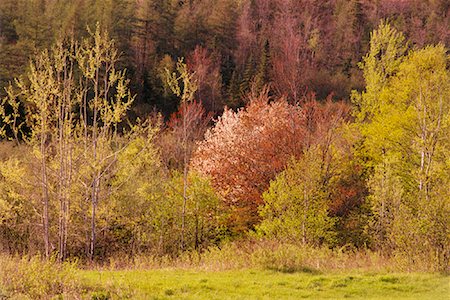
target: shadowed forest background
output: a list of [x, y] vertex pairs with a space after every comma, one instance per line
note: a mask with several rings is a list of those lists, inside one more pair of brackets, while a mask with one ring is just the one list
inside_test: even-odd
[[450, 259], [450, 79], [448, 46], [450, 41], [450, 2], [443, 0], [330, 0], [326, 1], [278, 0], [114, 0], [0, 0], [0, 251], [9, 254], [53, 256], [62, 261], [74, 258], [100, 263], [121, 255], [129, 259], [143, 255], [175, 259], [186, 253], [204, 253], [213, 249], [233, 249], [245, 258], [247, 247], [264, 251], [288, 244], [303, 247], [332, 258], [334, 251], [357, 253], [370, 251], [385, 259], [395, 259], [400, 269], [447, 271]]

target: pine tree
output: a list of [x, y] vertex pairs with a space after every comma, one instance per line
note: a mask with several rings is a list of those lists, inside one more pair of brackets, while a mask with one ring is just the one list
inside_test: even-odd
[[256, 88], [258, 92], [262, 90], [263, 87], [269, 83], [270, 73], [270, 50], [269, 41], [267, 40], [266, 39], [263, 49], [261, 53], [260, 60], [259, 64], [257, 68], [255, 77], [254, 81], [255, 87]]
[[249, 92], [254, 78], [255, 68], [255, 64], [253, 56], [254, 55], [250, 55], [250, 56], [247, 60], [243, 71], [242, 78], [240, 82], [239, 87], [240, 98], [243, 99], [247, 96]]

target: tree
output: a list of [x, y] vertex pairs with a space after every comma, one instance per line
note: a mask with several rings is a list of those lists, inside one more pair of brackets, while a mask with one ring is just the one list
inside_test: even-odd
[[300, 31], [300, 24], [299, 18], [295, 15], [295, 11], [293, 1], [280, 1], [279, 10], [276, 15], [271, 43], [274, 47], [273, 52], [273, 79], [277, 93], [286, 97], [293, 103], [298, 102], [306, 93], [306, 81], [308, 65], [309, 64], [305, 57], [304, 53], [307, 48], [306, 41], [309, 34], [308, 30], [310, 25], [304, 24], [304, 31]]
[[[171, 115], [169, 120], [159, 136], [157, 142], [162, 151], [161, 156], [164, 166], [171, 170], [175, 170], [182, 171], [184, 168], [184, 157], [186, 153], [189, 162], [197, 146], [197, 143], [202, 140], [211, 120], [211, 114], [208, 114], [200, 102], [194, 101], [187, 103], [183, 103], [179, 106], [179, 110]], [[186, 129], [187, 138], [186, 145], [187, 149], [185, 153], [184, 137], [185, 129]]]
[[[58, 216], [58, 255], [61, 260], [65, 259], [67, 253], [68, 227], [72, 217], [69, 213], [73, 207], [82, 206], [85, 199], [89, 199], [91, 204], [91, 222], [88, 255], [92, 260], [95, 252], [96, 230], [96, 215], [101, 189], [101, 182], [112, 173], [118, 154], [126, 144], [120, 136], [119, 126], [134, 99], [128, 90], [124, 72], [118, 71], [114, 68], [118, 58], [113, 42], [97, 27], [95, 32], [79, 46], [72, 41], [60, 41], [49, 51], [44, 51], [31, 62], [27, 77], [16, 81], [18, 93], [9, 90], [6, 102], [13, 108], [20, 104], [26, 107], [28, 117], [26, 125], [29, 129], [29, 134], [22, 134], [22, 138], [32, 150], [31, 154], [35, 158], [23, 163], [31, 163], [38, 179], [35, 184], [42, 191], [40, 196], [44, 247], [45, 256], [49, 257], [53, 248], [52, 220]], [[17, 123], [17, 109], [14, 109], [12, 115], [1, 112], [2, 122], [10, 127], [10, 131], [15, 132], [16, 142], [21, 127]], [[84, 217], [87, 218], [87, 211], [83, 211]], [[59, 210], [54, 206], [59, 202]]]
[[[39, 197], [38, 190], [36, 194], [36, 188], [27, 178], [32, 170], [29, 165], [24, 165], [20, 159], [21, 156], [25, 154], [23, 147], [13, 146], [13, 144], [9, 150], [4, 143], [2, 149], [8, 152], [8, 158], [2, 157], [0, 164], [0, 238], [2, 241], [0, 249], [7, 253], [36, 253], [42, 246], [42, 236], [41, 229], [33, 225], [36, 224], [42, 224], [42, 219], [34, 212], [36, 208], [36, 202], [31, 200]], [[31, 239], [36, 235], [40, 240]], [[15, 155], [10, 154], [12, 151]]]
[[[214, 242], [219, 224], [218, 219], [218, 198], [208, 179], [192, 172], [188, 174], [188, 182], [185, 195], [184, 191], [185, 183], [183, 173], [176, 170], [168, 172], [164, 168], [159, 158], [159, 149], [151, 145], [152, 136], [142, 136], [131, 142], [123, 152], [118, 155], [119, 171], [115, 174], [112, 184], [114, 191], [112, 197], [113, 204], [109, 208], [108, 214], [116, 217], [108, 229], [108, 237], [104, 242], [115, 246], [107, 249], [112, 253], [126, 250], [131, 246], [132, 254], [145, 253], [153, 253], [159, 255], [177, 255], [180, 251], [181, 238], [183, 238], [184, 250], [199, 250]], [[180, 225], [179, 221], [184, 214], [186, 223]], [[186, 206], [183, 205], [187, 197]]]
[[86, 188], [84, 196], [91, 200], [91, 220], [89, 257], [92, 261], [95, 254], [96, 232], [96, 214], [100, 195], [102, 179], [108, 175], [117, 158], [117, 154], [127, 146], [119, 143], [113, 148], [113, 144], [119, 133], [119, 125], [125, 116], [134, 99], [127, 87], [128, 81], [125, 76], [125, 71], [117, 71], [118, 54], [113, 41], [109, 39], [107, 32], [101, 32], [98, 25], [96, 31], [92, 33], [90, 38], [84, 40], [77, 52], [77, 62], [84, 80], [84, 85], [81, 86], [80, 95], [80, 117], [83, 143], [84, 147], [84, 159], [88, 167], [85, 174], [84, 183]]
[[373, 216], [372, 220], [372, 224], [370, 224], [373, 243], [376, 247], [387, 253], [392, 252], [395, 248], [392, 242], [392, 234], [395, 218], [398, 218], [402, 200], [405, 196], [400, 175], [395, 172], [395, 163], [399, 164], [392, 158], [388, 158], [376, 167], [375, 172], [368, 183], [370, 195], [367, 197], [371, 206]]
[[271, 71], [270, 66], [270, 46], [268, 41], [266, 41], [264, 45], [264, 47], [262, 51], [260, 61], [257, 68], [255, 77], [254, 81], [255, 87], [257, 91], [261, 91], [263, 87], [269, 84], [269, 75]]
[[131, 140], [123, 151], [118, 154], [117, 161], [117, 171], [111, 179], [111, 194], [110, 203], [103, 212], [103, 218], [108, 225], [106, 238], [101, 242], [109, 253], [128, 251], [135, 255], [144, 252], [150, 251], [160, 254], [165, 254], [164, 250], [167, 243], [166, 232], [170, 217], [172, 204], [164, 195], [168, 179], [161, 165], [160, 152], [153, 142], [158, 131], [156, 128], [146, 132], [142, 132]]
[[367, 84], [366, 91], [355, 98], [358, 106], [358, 125], [362, 133], [364, 150], [369, 158], [367, 167], [373, 170], [369, 185], [371, 193], [369, 197], [374, 216], [373, 227], [379, 247], [389, 252], [393, 249], [407, 255], [409, 259], [422, 259], [435, 262], [432, 268], [439, 269], [448, 263], [448, 231], [448, 221], [441, 219], [441, 212], [448, 212], [448, 203], [446, 193], [439, 188], [449, 178], [446, 173], [448, 156], [443, 149], [447, 143], [448, 119], [450, 108], [444, 100], [449, 97], [449, 74], [447, 69], [448, 61], [443, 45], [431, 46], [404, 54], [403, 36], [384, 24], [372, 35], [371, 48], [362, 65]]
[[222, 104], [222, 97], [221, 93], [222, 87], [222, 80], [220, 72], [220, 62], [214, 54], [210, 54], [207, 49], [197, 46], [191, 54], [187, 61], [187, 65], [189, 69], [194, 75], [194, 79], [198, 86], [196, 93], [196, 98], [199, 99], [207, 111], [215, 113], [221, 110]]
[[174, 72], [172, 73], [166, 68], [167, 75], [166, 82], [174, 94], [180, 98], [181, 105], [183, 109], [182, 117], [182, 128], [183, 132], [182, 137], [183, 161], [183, 199], [181, 221], [181, 240], [180, 247], [183, 251], [185, 248], [185, 231], [186, 209], [188, 202], [188, 197], [187, 193], [188, 185], [188, 181], [189, 163], [192, 152], [192, 143], [189, 143], [190, 138], [190, 134], [188, 131], [188, 121], [196, 121], [196, 119], [192, 120], [188, 120], [187, 110], [189, 102], [193, 101], [195, 93], [198, 87], [193, 74], [189, 72], [186, 64], [181, 59], [177, 62], [176, 71], [179, 73]]
[[300, 241], [304, 244], [318, 245], [324, 242], [331, 243], [334, 235], [332, 231], [334, 220], [329, 214], [330, 191], [329, 180], [324, 180], [324, 171], [321, 166], [321, 159], [320, 150], [315, 147], [308, 148], [298, 161], [291, 161], [285, 170], [278, 175], [270, 184], [269, 188], [263, 195], [264, 204], [260, 210], [260, 214], [263, 219], [257, 229], [264, 235], [286, 241], [296, 242]]
[[[397, 101], [405, 103], [413, 118], [411, 124], [404, 129], [410, 137], [410, 143], [402, 146], [408, 148], [412, 162], [410, 171], [411, 181], [406, 188], [414, 194], [414, 200], [406, 198], [404, 204], [407, 208], [406, 218], [413, 216], [417, 222], [418, 230], [415, 239], [424, 240], [429, 247], [424, 247], [424, 252], [429, 255], [435, 269], [444, 269], [450, 259], [449, 238], [449, 221], [442, 214], [450, 213], [450, 205], [447, 192], [441, 189], [441, 185], [446, 185], [448, 180], [447, 166], [448, 156], [447, 150], [450, 112], [450, 106], [446, 100], [450, 98], [450, 74], [448, 68], [448, 58], [444, 45], [438, 45], [411, 52], [400, 66], [397, 76], [393, 79], [391, 95], [395, 95], [393, 91], [397, 91]], [[415, 238], [406, 238], [404, 247], [409, 248], [408, 240], [412, 242]]]
[[183, 174], [176, 172], [173, 174], [169, 184], [166, 188], [167, 190], [167, 198], [170, 203], [174, 203], [172, 210], [176, 221], [180, 216], [180, 211], [177, 209], [183, 202], [183, 209], [181, 212], [181, 217], [185, 217], [185, 222], [181, 228], [177, 226], [178, 222], [174, 222], [174, 228], [167, 231], [169, 235], [181, 230], [181, 241], [185, 246], [180, 250], [188, 250], [190, 249], [200, 251], [218, 240], [217, 235], [221, 225], [220, 218], [220, 213], [219, 198], [208, 178], [192, 171], [188, 175], [187, 186]]
[[406, 51], [405, 39], [403, 34], [394, 29], [387, 23], [382, 22], [377, 29], [371, 34], [370, 47], [369, 51], [360, 64], [363, 71], [366, 84], [365, 91], [360, 95], [353, 93], [353, 100], [358, 107], [358, 112], [357, 116], [359, 120], [370, 119], [380, 107], [382, 102], [378, 101], [379, 94], [391, 76], [395, 75]]
[[[327, 152], [330, 145], [329, 141], [334, 136], [329, 129], [334, 128], [340, 123], [346, 110], [345, 105], [328, 102], [322, 106], [317, 104], [315, 100], [308, 101], [302, 106], [290, 104], [283, 98], [273, 101], [268, 95], [268, 89], [266, 88], [259, 94], [253, 93], [249, 98], [249, 104], [243, 109], [237, 111], [225, 110], [213, 128], [209, 130], [194, 155], [192, 163], [194, 169], [211, 177], [213, 185], [217, 188], [224, 199], [224, 203], [230, 212], [230, 222], [234, 227], [234, 232], [241, 232], [253, 227], [259, 220], [257, 209], [262, 203], [261, 195], [268, 187], [271, 180], [284, 169], [291, 157], [298, 158], [302, 156], [305, 147], [322, 142], [328, 146], [323, 148], [323, 155], [328, 160]], [[324, 161], [325, 169], [328, 164]]]

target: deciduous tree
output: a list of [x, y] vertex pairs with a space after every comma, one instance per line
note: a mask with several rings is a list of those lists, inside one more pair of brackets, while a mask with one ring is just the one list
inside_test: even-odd
[[313, 100], [306, 102], [303, 106], [291, 105], [283, 98], [271, 101], [266, 87], [260, 94], [253, 94], [249, 96], [249, 103], [246, 108], [238, 111], [226, 110], [218, 120], [214, 127], [207, 132], [205, 139], [200, 145], [193, 158], [193, 167], [197, 170], [212, 177], [212, 182], [224, 198], [226, 204], [231, 212], [231, 223], [236, 227], [235, 231], [241, 231], [251, 227], [258, 222], [257, 207], [262, 204], [261, 194], [266, 190], [270, 182], [277, 174], [283, 170], [291, 157], [298, 158], [302, 156], [305, 148], [318, 143], [328, 145], [323, 148], [323, 167], [326, 168], [329, 160], [328, 152], [333, 134], [330, 130], [340, 123], [346, 110], [345, 105], [328, 103], [322, 107]]

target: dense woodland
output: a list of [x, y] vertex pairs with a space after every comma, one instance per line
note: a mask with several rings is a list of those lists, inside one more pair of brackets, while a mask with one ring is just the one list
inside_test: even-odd
[[75, 257], [100, 262], [118, 254], [137, 255], [176, 256], [186, 251], [201, 251], [236, 240], [260, 239], [319, 247], [341, 248], [347, 251], [374, 250], [387, 257], [404, 257], [408, 264], [420, 262], [430, 270], [447, 270], [450, 259], [450, 81], [448, 46], [450, 42], [450, 2], [443, 0], [189, 0], [0, 0], [0, 252], [56, 256], [62, 261]]

